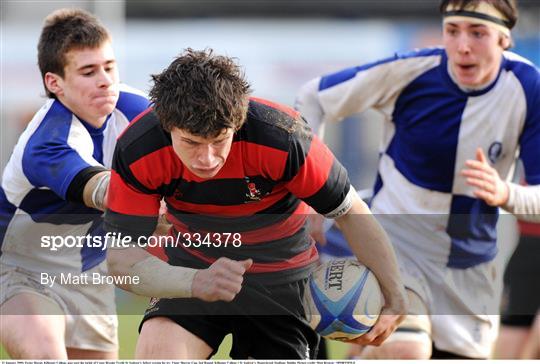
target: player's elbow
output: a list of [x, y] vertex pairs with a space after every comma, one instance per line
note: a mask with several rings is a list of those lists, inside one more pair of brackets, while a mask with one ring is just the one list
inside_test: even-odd
[[318, 97], [318, 90], [319, 78], [312, 80], [301, 87], [295, 99], [295, 109], [299, 111], [306, 120], [313, 130], [314, 132], [318, 134], [324, 113]]

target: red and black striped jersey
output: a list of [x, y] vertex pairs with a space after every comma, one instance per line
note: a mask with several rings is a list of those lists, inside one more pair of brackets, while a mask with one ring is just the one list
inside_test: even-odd
[[[306, 229], [306, 216], [311, 205], [318, 213], [327, 214], [343, 207], [350, 188], [347, 172], [326, 146], [314, 135], [296, 110], [261, 99], [251, 98], [246, 123], [234, 135], [231, 150], [224, 165], [217, 175], [208, 179], [201, 179], [187, 169], [173, 150], [170, 133], [163, 130], [155, 113], [150, 109], [141, 115], [118, 140], [114, 158], [105, 223], [109, 231], [131, 235], [135, 241], [140, 236], [150, 236], [155, 229], [161, 198], [167, 202], [167, 219], [173, 223], [172, 235], [176, 243], [162, 245], [164, 255], [170, 264], [204, 268], [222, 256], [237, 260], [252, 258], [254, 263], [248, 272], [249, 277], [277, 284], [307, 276], [312, 265], [317, 260], [317, 253]], [[227, 236], [230, 240], [226, 247], [224, 242]], [[234, 237], [237, 244], [230, 243]]]
[[519, 230], [521, 235], [535, 237], [540, 237], [540, 224], [538, 223], [528, 222], [522, 221], [518, 221], [519, 225]]

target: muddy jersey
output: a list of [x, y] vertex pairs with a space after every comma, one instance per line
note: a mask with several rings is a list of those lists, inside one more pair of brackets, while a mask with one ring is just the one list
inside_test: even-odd
[[234, 135], [231, 150], [224, 165], [217, 175], [208, 179], [201, 179], [187, 169], [172, 148], [171, 135], [163, 130], [155, 113], [151, 109], [139, 120], [128, 128], [119, 140], [115, 157], [109, 195], [109, 209], [106, 214], [106, 228], [111, 231], [130, 235], [136, 239], [150, 235], [154, 229], [161, 199], [166, 201], [169, 221], [174, 224], [170, 235], [176, 238], [173, 244], [161, 246], [163, 254], [170, 264], [206, 267], [221, 256], [237, 260], [252, 258], [254, 263], [248, 272], [248, 277], [278, 283], [305, 277], [318, 256], [306, 229], [306, 216], [309, 212], [309, 205], [322, 214], [332, 214], [346, 209], [350, 203], [349, 193], [350, 185], [347, 173], [329, 150], [311, 131], [299, 113], [287, 107], [253, 97], [250, 102], [246, 122]]
[[19, 139], [3, 173], [0, 191], [0, 227], [1, 261], [8, 264], [19, 266], [31, 271], [54, 273], [66, 272], [73, 273], [85, 271], [105, 260], [105, 252], [99, 245], [102, 232], [102, 213], [79, 202], [70, 201], [68, 194], [69, 187], [87, 173], [95, 173], [110, 168], [117, 137], [134, 118], [148, 107], [149, 102], [141, 92], [121, 84], [119, 98], [115, 109], [100, 128], [95, 128], [75, 115], [58, 100], [49, 99], [35, 115]]

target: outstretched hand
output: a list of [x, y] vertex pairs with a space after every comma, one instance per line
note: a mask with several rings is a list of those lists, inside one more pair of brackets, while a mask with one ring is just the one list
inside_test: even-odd
[[497, 171], [492, 167], [490, 165], [482, 149], [477, 147], [475, 160], [467, 160], [465, 163], [468, 168], [461, 170], [461, 175], [465, 177], [468, 185], [475, 187], [473, 194], [478, 198], [484, 200], [489, 206], [502, 206], [508, 201], [509, 191], [507, 184], [501, 179]]

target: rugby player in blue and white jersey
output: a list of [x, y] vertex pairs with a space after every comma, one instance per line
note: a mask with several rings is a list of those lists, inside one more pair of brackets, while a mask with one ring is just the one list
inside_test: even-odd
[[[316, 130], [324, 122], [338, 121], [351, 114], [373, 107], [384, 116], [384, 136], [381, 145], [379, 166], [371, 207], [393, 242], [409, 289], [411, 313], [398, 330], [380, 348], [367, 348], [362, 354], [371, 358], [488, 357], [497, 334], [500, 281], [493, 260], [497, 252], [495, 227], [500, 207], [529, 219], [538, 219], [540, 208], [540, 86], [540, 73], [530, 62], [507, 50], [511, 44], [511, 29], [517, 21], [516, 3], [511, 0], [444, 0], [439, 7], [443, 16], [443, 48], [424, 49], [317, 78], [305, 84], [298, 95], [297, 107]], [[523, 161], [528, 187], [506, 182], [518, 155]]]
[[[85, 11], [74, 9], [61, 9], [50, 14], [45, 20], [38, 46], [38, 61], [48, 99], [35, 115], [20, 138], [3, 173], [0, 195], [0, 308], [2, 316], [0, 322], [1, 342], [12, 359], [113, 359], [117, 357], [118, 345], [113, 286], [88, 282], [88, 275], [105, 273], [105, 251], [101, 245], [73, 239], [96, 236], [101, 233], [102, 212], [105, 208], [111, 161], [117, 137], [133, 118], [148, 106], [148, 101], [140, 92], [121, 86], [110, 35], [95, 17]], [[50, 244], [52, 237], [65, 239], [54, 246]]]

